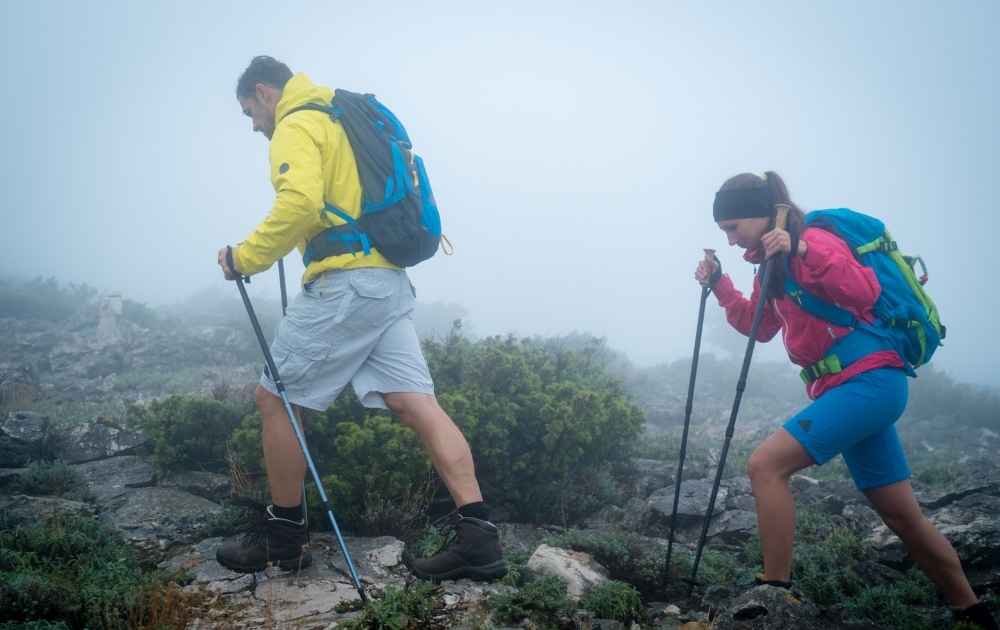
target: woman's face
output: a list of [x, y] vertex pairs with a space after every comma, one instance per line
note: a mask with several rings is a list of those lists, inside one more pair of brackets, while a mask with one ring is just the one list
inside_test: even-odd
[[719, 220], [718, 225], [726, 234], [730, 245], [736, 245], [744, 249], [752, 249], [759, 246], [761, 238], [770, 225], [770, 219], [766, 217], [757, 217], [753, 218]]

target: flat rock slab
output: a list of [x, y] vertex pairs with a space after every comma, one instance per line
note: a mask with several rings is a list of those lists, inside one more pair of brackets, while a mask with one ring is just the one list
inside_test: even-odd
[[210, 529], [212, 517], [222, 512], [221, 506], [205, 499], [172, 488], [146, 488], [128, 489], [127, 493], [116, 498], [116, 506], [102, 514], [102, 520], [121, 531], [129, 542], [140, 551], [141, 561], [145, 563], [156, 564], [162, 560], [169, 548], [178, 544], [192, 543], [202, 538]]
[[87, 485], [89, 491], [96, 499], [99, 504], [106, 504], [126, 494], [133, 488], [152, 486], [155, 480], [153, 467], [149, 462], [137, 456], [120, 456], [82, 464], [78, 464], [71, 467]]

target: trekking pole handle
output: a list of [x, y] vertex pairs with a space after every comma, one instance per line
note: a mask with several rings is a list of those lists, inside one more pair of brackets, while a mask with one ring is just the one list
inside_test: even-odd
[[251, 282], [250, 281], [250, 277], [244, 275], [239, 272], [235, 265], [232, 251], [232, 247], [227, 245], [226, 250], [226, 260], [228, 267], [240, 277], [240, 279], [247, 283]]
[[704, 248], [705, 257], [704, 261], [714, 263], [714, 271], [709, 277], [707, 283], [702, 287], [707, 291], [711, 290], [722, 276], [722, 264], [716, 254], [716, 250], [714, 249]]
[[788, 204], [780, 203], [774, 205], [776, 210], [775, 219], [775, 223], [774, 225], [775, 229], [786, 229], [788, 214], [791, 208]]

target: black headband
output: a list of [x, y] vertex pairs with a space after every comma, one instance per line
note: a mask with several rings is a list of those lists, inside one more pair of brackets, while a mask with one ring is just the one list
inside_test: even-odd
[[727, 220], [761, 217], [769, 218], [775, 216], [769, 188], [765, 185], [751, 188], [741, 188], [722, 190], [716, 194], [713, 206], [713, 215], [716, 222]]

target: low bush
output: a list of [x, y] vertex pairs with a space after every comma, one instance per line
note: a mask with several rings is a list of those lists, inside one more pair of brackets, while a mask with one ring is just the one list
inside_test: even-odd
[[539, 628], [553, 628], [559, 626], [559, 618], [572, 614], [573, 605], [568, 598], [565, 581], [555, 576], [544, 576], [531, 580], [514, 592], [497, 594], [489, 598], [488, 605], [497, 620], [514, 624], [527, 618]]
[[144, 574], [130, 546], [115, 532], [92, 517], [59, 514], [34, 525], [0, 531], [0, 629], [32, 630], [99, 628], [113, 630], [186, 627], [203, 607], [204, 595], [182, 591], [177, 581], [184, 576], [154, 573]]
[[194, 396], [174, 395], [162, 400], [155, 400], [147, 405], [132, 405], [128, 411], [128, 423], [138, 425], [152, 441], [154, 466], [161, 472], [171, 470], [192, 468], [220, 472], [227, 470], [227, 442], [240, 423], [242, 416], [250, 411], [247, 407]]
[[582, 607], [592, 612], [596, 618], [617, 620], [627, 625], [642, 620], [645, 613], [639, 592], [631, 585], [620, 581], [612, 580], [591, 589], [583, 598], [580, 603]]
[[388, 586], [382, 597], [370, 600], [360, 616], [337, 624], [337, 627], [347, 630], [420, 630], [431, 627], [434, 614], [444, 606], [440, 593], [440, 588], [426, 582], [417, 582], [402, 588]]

